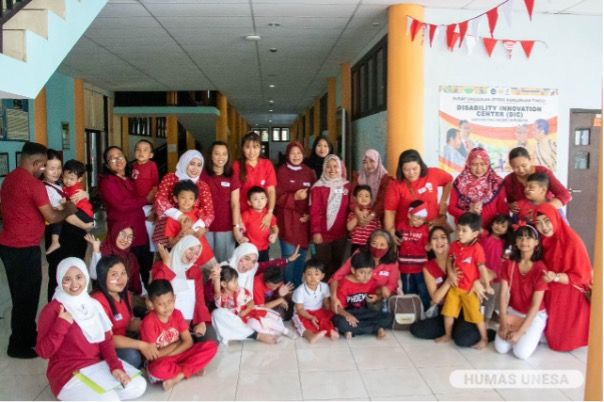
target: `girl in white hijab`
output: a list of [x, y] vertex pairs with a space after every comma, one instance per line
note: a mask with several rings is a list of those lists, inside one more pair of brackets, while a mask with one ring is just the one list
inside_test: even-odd
[[[111, 338], [111, 323], [99, 302], [91, 297], [87, 292], [89, 281], [88, 271], [84, 262], [79, 258], [71, 257], [61, 261], [57, 268], [57, 286], [52, 301], [42, 310], [38, 324], [38, 336], [36, 350], [40, 357], [49, 359], [47, 377], [53, 394], [60, 400], [113, 400], [134, 399], [140, 397], [146, 389], [146, 382], [140, 375], [132, 379], [125, 371], [122, 363], [117, 357]], [[83, 382], [74, 373], [91, 366], [98, 364], [102, 359], [106, 362], [112, 376], [123, 385], [99, 395]]]
[[229, 265], [238, 271], [238, 281], [240, 288], [246, 289], [253, 294], [253, 288], [254, 278], [258, 269], [258, 259], [259, 253], [256, 247], [251, 242], [247, 242], [240, 245], [234, 250], [233, 254], [229, 260], [222, 263], [221, 265]]

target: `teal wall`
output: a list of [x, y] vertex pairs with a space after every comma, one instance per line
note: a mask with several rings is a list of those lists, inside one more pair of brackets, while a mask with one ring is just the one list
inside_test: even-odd
[[[64, 154], [64, 161], [74, 158], [75, 154], [75, 119], [74, 96], [74, 81], [71, 77], [58, 73], [54, 73], [46, 84], [47, 117], [48, 147], [57, 150], [63, 150]], [[62, 123], [66, 121], [69, 125], [69, 149], [63, 149], [62, 138]]]
[[[0, 141], [0, 152], [9, 154], [9, 168], [11, 171], [16, 168], [16, 152], [20, 151], [25, 143], [21, 141]], [[28, 100], [29, 128], [29, 139], [33, 140], [35, 135], [34, 134], [34, 100]], [[4, 178], [1, 177], [0, 176], [0, 184]]]
[[[352, 121], [352, 162], [353, 170], [359, 170], [364, 152], [368, 149], [376, 149], [382, 157], [382, 163], [387, 166], [386, 154], [387, 120], [387, 111], [381, 112]], [[394, 172], [388, 172], [392, 175]]]

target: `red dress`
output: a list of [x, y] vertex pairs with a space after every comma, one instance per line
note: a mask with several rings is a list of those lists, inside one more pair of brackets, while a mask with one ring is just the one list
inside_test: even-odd
[[310, 239], [310, 226], [309, 221], [304, 223], [300, 222], [300, 218], [304, 215], [310, 213], [309, 204], [309, 196], [304, 200], [294, 200], [295, 192], [305, 188], [310, 190], [310, 188], [316, 180], [314, 171], [306, 165], [300, 165], [302, 170], [293, 170], [285, 164], [278, 169], [277, 176], [277, 188], [276, 213], [278, 225], [280, 229], [279, 238], [292, 245], [300, 244], [300, 248], [307, 249]]
[[316, 186], [311, 189], [310, 224], [310, 228], [311, 234], [321, 234], [323, 239], [323, 243], [327, 243], [344, 238], [347, 234], [346, 225], [350, 193], [350, 183], [346, 183], [340, 191], [343, 191], [342, 201], [334, 223], [328, 231], [327, 226], [327, 214], [326, 214], [330, 189], [327, 187]]

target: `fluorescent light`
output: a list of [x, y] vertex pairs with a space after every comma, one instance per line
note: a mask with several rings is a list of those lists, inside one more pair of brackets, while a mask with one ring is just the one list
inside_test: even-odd
[[243, 38], [249, 41], [258, 41], [262, 39], [262, 37], [260, 35], [256, 34], [251, 34], [246, 36]]

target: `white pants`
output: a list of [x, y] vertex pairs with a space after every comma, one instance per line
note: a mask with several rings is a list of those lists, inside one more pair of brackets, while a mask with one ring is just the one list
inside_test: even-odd
[[[497, 333], [494, 345], [498, 353], [508, 353], [511, 349], [515, 357], [524, 360], [528, 358], [534, 352], [538, 345], [546, 325], [547, 319], [547, 314], [545, 310], [540, 310], [535, 316], [525, 334], [514, 344], [508, 342], [504, 340]], [[507, 314], [524, 317], [526, 316], [510, 307], [508, 307]]]
[[63, 386], [57, 397], [58, 400], [67, 401], [73, 401], [77, 400], [88, 401], [110, 401], [129, 400], [138, 398], [144, 394], [147, 384], [146, 380], [140, 375], [133, 378], [125, 388], [119, 387], [118, 389], [108, 391], [103, 394], [98, 394], [76, 377], [72, 377], [70, 381]]
[[214, 232], [208, 231], [205, 235], [206, 239], [208, 242], [214, 253], [215, 257], [218, 262], [227, 261], [232, 255], [236, 245], [233, 235], [232, 231], [218, 232]]
[[254, 333], [254, 330], [249, 327], [243, 322], [241, 318], [229, 310], [224, 308], [217, 308], [212, 313], [212, 324], [217, 334], [218, 340], [224, 344], [226, 344], [232, 340], [244, 340]]

